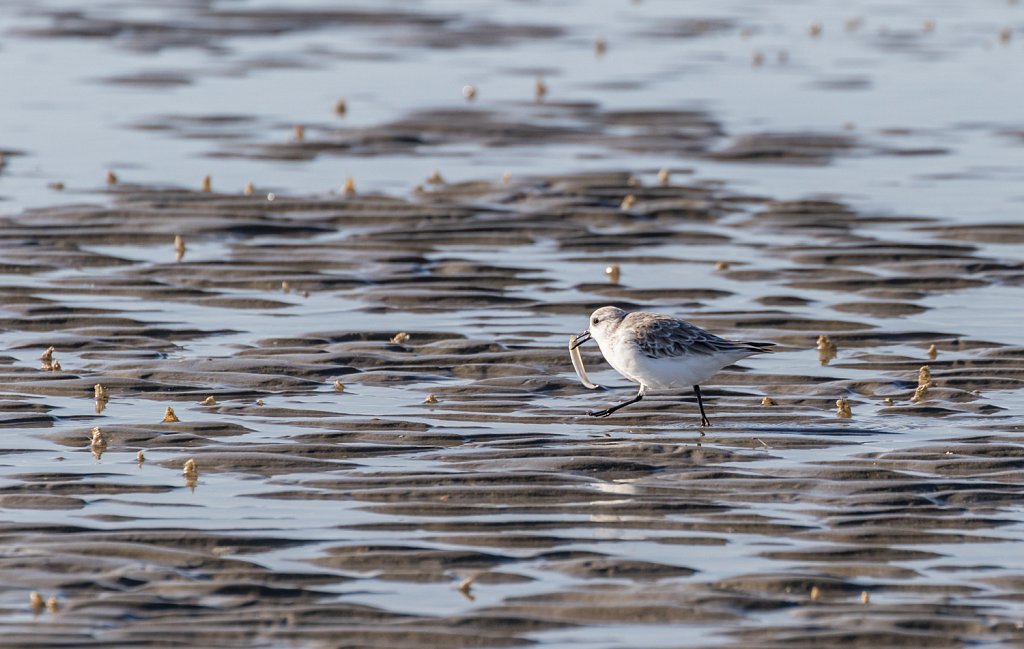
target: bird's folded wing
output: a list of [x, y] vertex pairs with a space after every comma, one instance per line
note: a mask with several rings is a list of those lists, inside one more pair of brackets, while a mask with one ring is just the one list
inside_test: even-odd
[[667, 317], [647, 319], [634, 325], [636, 330], [636, 343], [642, 353], [652, 358], [661, 358], [699, 355], [706, 356], [748, 349], [745, 344], [726, 340], [684, 321]]

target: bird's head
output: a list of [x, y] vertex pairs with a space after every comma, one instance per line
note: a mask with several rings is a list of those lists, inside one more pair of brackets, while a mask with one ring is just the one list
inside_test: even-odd
[[619, 325], [627, 313], [621, 309], [611, 306], [606, 306], [598, 309], [593, 312], [590, 317], [588, 329], [577, 337], [576, 341], [573, 346], [573, 348], [577, 347], [588, 340], [592, 338], [600, 344], [604, 340], [606, 340]]

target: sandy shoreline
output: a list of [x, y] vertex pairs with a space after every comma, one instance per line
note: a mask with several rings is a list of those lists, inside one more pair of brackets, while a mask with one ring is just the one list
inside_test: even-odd
[[[965, 289], [949, 277], [949, 267], [973, 267], [972, 282], [989, 282], [1014, 269], [986, 265], [971, 246], [909, 243], [902, 237], [920, 221], [889, 219], [890, 239], [865, 238], [858, 229], [871, 222], [837, 204], [784, 204], [683, 185], [646, 188], [622, 173], [474, 185], [472, 196], [444, 184], [411, 201], [379, 196], [258, 198], [120, 187], [111, 208], [56, 207], [8, 220], [3, 240], [6, 268], [4, 328], [18, 332], [4, 368], [7, 429], [24, 428], [31, 443], [11, 446], [0, 505], [38, 521], [5, 525], [8, 626], [33, 635], [7, 635], [6, 644], [144, 644], [173, 631], [175, 641], [204, 645], [327, 644], [340, 632], [357, 646], [509, 646], [544, 638], [547, 631], [613, 624], [655, 628], [697, 624], [747, 646], [804, 643], [939, 645], [959, 637], [999, 641], [1019, 634], [1011, 604], [1022, 592], [1010, 569], [976, 559], [972, 548], [1012, 547], [1019, 490], [1017, 425], [985, 395], [1019, 388], [1018, 349], [945, 332], [886, 327], [929, 292]], [[615, 394], [585, 394], [571, 373], [563, 332], [597, 304], [647, 305], [652, 301], [716, 330], [778, 341], [781, 353], [727, 370], [707, 389], [717, 425], [701, 438], [691, 400], [659, 394], [608, 420], [588, 420], [585, 409]], [[726, 289], [633, 290], [648, 267], [686, 266], [710, 237], [717, 251], [743, 248], [743, 264], [704, 272], [767, 297], [741, 312], [714, 307], [737, 293]], [[728, 234], [751, 228], [765, 241], [785, 241], [793, 229], [831, 245], [745, 244]], [[61, 611], [29, 619], [28, 591], [58, 593]], [[464, 602], [454, 614], [415, 613], [437, 589]], [[569, 276], [588, 268], [595, 276], [574, 285], [546, 269], [552, 258], [568, 258]], [[910, 401], [920, 365], [930, 364], [936, 384], [918, 404]], [[805, 296], [825, 282], [836, 304], [807, 314]], [[822, 332], [839, 346], [839, 357], [823, 367], [812, 348]], [[394, 314], [418, 314], [400, 343], [388, 321]], [[38, 352], [51, 344], [62, 371], [39, 369]], [[854, 419], [835, 419], [832, 402], [843, 395], [853, 403]], [[599, 276], [611, 256], [623, 269], [620, 285]], [[95, 383], [105, 385], [110, 400], [97, 415], [92, 397]], [[864, 283], [866, 266], [888, 268], [887, 281]], [[700, 192], [702, 216], [673, 202]], [[187, 241], [183, 260], [173, 260], [173, 232]], [[174, 405], [181, 423], [158, 423], [165, 405]], [[199, 470], [191, 484], [180, 468], [191, 457]], [[277, 320], [290, 324], [275, 338], [265, 326]], [[768, 623], [770, 611], [786, 611], [786, 625]], [[385, 324], [385, 328], [352, 328], [347, 320]], [[151, 262], [121, 257], [121, 249], [147, 255]], [[639, 197], [631, 210], [619, 206], [627, 193]], [[316, 328], [323, 308], [335, 327]], [[88, 441], [93, 426], [101, 430], [102, 447]], [[602, 362], [592, 349], [585, 358], [596, 371]]]
[[[0, 63], [10, 99], [0, 112], [0, 427], [1, 647], [510, 647], [904, 647], [1015, 646], [1021, 644], [1024, 560], [1022, 370], [1019, 122], [1019, 7], [913, 5], [820, 7], [718, 3], [699, 15], [677, 3], [568, 4], [558, 13], [515, 2], [463, 7], [427, 0], [390, 8], [196, 4], [8, 7]], [[703, 388], [713, 426], [702, 436], [692, 396], [657, 393], [606, 420], [585, 413], [634, 393], [590, 345], [582, 351], [592, 378], [610, 389], [587, 391], [576, 381], [565, 345], [595, 307], [605, 305], [670, 312], [727, 337], [776, 342], [778, 352], [729, 367]]]

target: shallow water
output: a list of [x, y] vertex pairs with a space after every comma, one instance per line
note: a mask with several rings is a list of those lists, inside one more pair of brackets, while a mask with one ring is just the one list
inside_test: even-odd
[[[3, 554], [2, 646], [134, 646], [159, 642], [200, 646], [930, 646], [1019, 645], [1023, 636], [1022, 388], [1020, 170], [1020, 5], [940, 3], [582, 3], [570, 0], [553, 9], [529, 3], [398, 2], [358, 6], [197, 3], [169, 10], [131, 1], [92, 6], [0, 3], [0, 71], [12, 98], [0, 108], [2, 218], [0, 284]], [[705, 390], [714, 426], [702, 436], [690, 396], [655, 393], [609, 419], [589, 419], [585, 411], [634, 394], [591, 347], [583, 356], [602, 390], [588, 392], [575, 381], [565, 346], [594, 307], [609, 303], [676, 313], [726, 336], [778, 342], [779, 352], [726, 369]], [[823, 333], [838, 345], [838, 357], [823, 365], [814, 344]], [[59, 611], [32, 611], [31, 591], [57, 596]], [[912, 402], [920, 366], [929, 364], [935, 385]], [[52, 344], [61, 371], [41, 369], [40, 354]], [[853, 418], [835, 417], [837, 398], [850, 400]], [[542, 102], [532, 96], [537, 76], [549, 86]], [[111, 393], [105, 405], [92, 399], [97, 382]], [[460, 96], [467, 82], [479, 88], [475, 103]], [[604, 274], [612, 262], [622, 267], [619, 283]], [[349, 102], [345, 116], [331, 114], [340, 96]], [[168, 405], [182, 421], [160, 423]], [[176, 261], [175, 234], [187, 245]]]

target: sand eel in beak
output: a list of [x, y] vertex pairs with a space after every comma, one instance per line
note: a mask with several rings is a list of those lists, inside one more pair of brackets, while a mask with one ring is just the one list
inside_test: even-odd
[[591, 315], [589, 328], [573, 340], [569, 348], [578, 354], [578, 346], [591, 339], [595, 340], [608, 363], [625, 378], [641, 386], [637, 395], [629, 401], [587, 414], [596, 417], [605, 417], [643, 398], [647, 389], [666, 390], [692, 387], [700, 409], [702, 426], [709, 426], [699, 386], [726, 366], [751, 355], [770, 352], [771, 343], [756, 343], [725, 340], [683, 320], [668, 315], [646, 312], [628, 313], [616, 307], [607, 306], [598, 309]]

